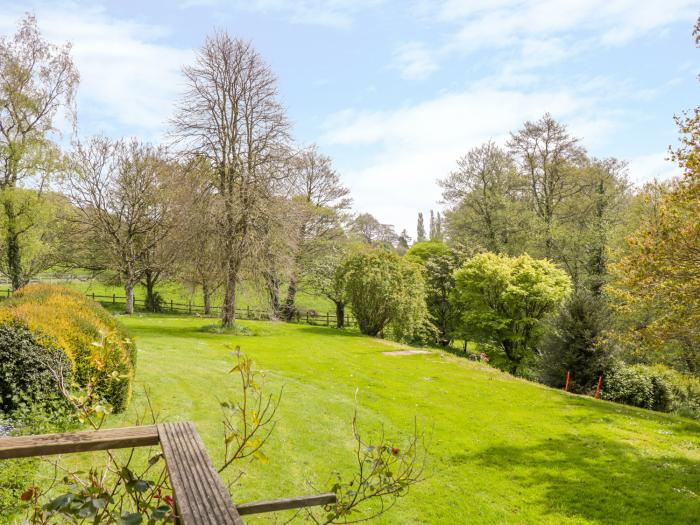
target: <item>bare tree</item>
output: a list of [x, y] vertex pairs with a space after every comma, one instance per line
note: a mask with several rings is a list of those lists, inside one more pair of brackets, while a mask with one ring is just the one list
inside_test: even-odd
[[[51, 137], [58, 134], [53, 122], [60, 109], [65, 109], [69, 117], [74, 120], [74, 95], [80, 78], [70, 56], [70, 45], [54, 46], [41, 38], [34, 15], [27, 15], [21, 22], [18, 32], [10, 39], [0, 38], [0, 198], [2, 202], [5, 226], [3, 245], [4, 249], [2, 271], [9, 276], [14, 290], [23, 286], [33, 274], [45, 268], [37, 261], [25, 261], [23, 237], [29, 236], [38, 225], [34, 219], [48, 182], [49, 175], [58, 170], [61, 158], [60, 152]], [[21, 186], [34, 187], [32, 198], [26, 191], [20, 191]]]
[[560, 209], [567, 199], [581, 192], [583, 188], [577, 169], [585, 158], [585, 152], [578, 144], [578, 139], [569, 134], [565, 125], [559, 123], [547, 113], [539, 120], [535, 122], [527, 121], [517, 133], [511, 133], [511, 138], [508, 144], [511, 153], [519, 163], [522, 174], [528, 178], [531, 196], [536, 214], [542, 222], [544, 233], [545, 255], [551, 258], [554, 254], [554, 230]]
[[73, 151], [71, 173], [67, 181], [67, 191], [76, 211], [74, 219], [86, 237], [91, 238], [89, 245], [98, 249], [102, 265], [119, 273], [123, 277], [126, 297], [126, 313], [133, 314], [134, 288], [148, 267], [147, 262], [151, 253], [174, 226], [173, 201], [168, 194], [174, 185], [172, 167], [164, 158], [163, 149], [142, 144], [135, 140], [129, 142], [115, 141], [102, 137], [94, 137], [83, 143], [78, 143]]
[[472, 149], [457, 161], [457, 169], [446, 178], [437, 182], [443, 189], [443, 200], [450, 208], [446, 215], [449, 234], [452, 240], [475, 244], [484, 249], [498, 253], [519, 253], [523, 247], [519, 239], [526, 230], [528, 213], [522, 196], [528, 181], [518, 174], [515, 164], [507, 153], [490, 141]]
[[292, 203], [297, 223], [292, 235], [294, 235], [292, 264], [285, 302], [282, 312], [286, 320], [291, 320], [296, 312], [295, 301], [299, 283], [309, 262], [313, 260], [325, 246], [325, 241], [336, 239], [344, 235], [341, 226], [341, 219], [351, 204], [349, 189], [341, 184], [339, 175], [332, 167], [330, 158], [319, 153], [315, 145], [301, 152], [294, 160], [292, 184]]
[[397, 239], [397, 236], [392, 225], [380, 223], [374, 216], [368, 213], [361, 213], [350, 222], [350, 232], [360, 240], [368, 244], [388, 245], [392, 246]]
[[222, 310], [222, 325], [229, 327], [235, 323], [235, 303], [238, 278], [244, 262], [255, 250], [255, 240], [259, 233], [260, 219], [266, 215], [266, 204], [271, 194], [275, 179], [286, 174], [277, 167], [286, 150], [285, 145], [288, 139], [288, 126], [283, 108], [277, 100], [276, 78], [250, 43], [235, 39], [224, 32], [218, 32], [207, 39], [197, 54], [194, 65], [183, 68], [187, 88], [179, 103], [172, 122], [174, 140], [187, 152], [205, 158], [211, 167], [212, 177], [211, 183], [222, 205], [221, 215], [218, 219], [219, 255], [224, 273], [224, 302]]

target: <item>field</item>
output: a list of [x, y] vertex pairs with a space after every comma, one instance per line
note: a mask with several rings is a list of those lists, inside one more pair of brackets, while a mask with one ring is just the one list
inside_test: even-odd
[[219, 335], [200, 331], [208, 320], [159, 316], [138, 316], [123, 319], [136, 338], [139, 348], [135, 399], [128, 413], [111, 418], [111, 426], [130, 425], [136, 409], [144, 409], [143, 387], [147, 388], [154, 406], [164, 420], [193, 420], [216, 464], [220, 463], [222, 447], [219, 402], [236, 393], [229, 373], [231, 348], [238, 344], [266, 372], [268, 385], [272, 390], [285, 386], [276, 431], [266, 450], [269, 462], [246, 465], [247, 474], [235, 488], [234, 499], [238, 502], [311, 493], [308, 480], [321, 490], [328, 489], [331, 471], [353, 472], [351, 418], [357, 405], [361, 430], [377, 432], [383, 426], [390, 436], [411, 429], [415, 416], [421, 426], [433, 430], [427, 479], [377, 522], [386, 524], [537, 523], [694, 523], [700, 515], [700, 424], [690, 420], [574, 396], [512, 378], [489, 367], [437, 351], [420, 355], [389, 356], [383, 353], [400, 345], [327, 328], [264, 322], [243, 322], [253, 334], [245, 336]]

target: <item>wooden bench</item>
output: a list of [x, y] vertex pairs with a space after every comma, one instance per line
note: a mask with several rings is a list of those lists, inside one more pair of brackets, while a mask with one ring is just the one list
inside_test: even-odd
[[160, 445], [163, 453], [173, 492], [179, 523], [183, 525], [243, 525], [241, 515], [280, 511], [336, 503], [336, 495], [331, 493], [257, 502], [235, 505], [209, 457], [200, 436], [190, 421], [157, 425], [100, 430], [89, 432], [81, 432], [0, 438], [0, 460], [25, 457]]

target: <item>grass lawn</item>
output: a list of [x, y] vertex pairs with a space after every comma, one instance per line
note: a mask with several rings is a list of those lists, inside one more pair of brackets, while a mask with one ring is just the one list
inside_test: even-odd
[[[111, 417], [111, 426], [128, 425], [133, 419], [133, 409], [144, 407], [143, 385], [149, 389], [152, 401], [165, 420], [193, 420], [216, 464], [220, 463], [222, 447], [219, 402], [233, 393], [229, 351], [237, 344], [266, 372], [272, 390], [285, 385], [278, 426], [266, 452], [271, 461], [247, 465], [248, 474], [238, 483], [234, 499], [239, 502], [309, 493], [307, 479], [325, 491], [333, 469], [353, 472], [351, 420], [358, 390], [360, 428], [377, 431], [383, 424], [388, 434], [410, 430], [415, 415], [420, 425], [434, 427], [427, 478], [377, 522], [394, 524], [533, 523], [698, 523], [700, 512], [700, 423], [685, 419], [574, 396], [512, 378], [489, 367], [437, 351], [421, 355], [388, 356], [382, 353], [400, 345], [327, 328], [260, 322], [244, 322], [256, 335], [238, 336], [203, 333], [198, 329], [212, 320], [155, 316], [137, 316], [123, 319], [136, 338], [139, 349], [134, 403], [126, 414]], [[250, 518], [247, 522], [263, 522], [269, 518]]]

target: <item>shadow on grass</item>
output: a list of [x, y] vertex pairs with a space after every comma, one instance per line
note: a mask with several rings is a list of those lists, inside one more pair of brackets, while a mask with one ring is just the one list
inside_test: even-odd
[[672, 524], [698, 523], [700, 512], [700, 462], [676, 456], [648, 455], [638, 448], [598, 435], [583, 436], [571, 434], [567, 436], [549, 439], [536, 445], [523, 447], [504, 445], [491, 447], [471, 457], [485, 468], [509, 472], [510, 477], [526, 490], [536, 494], [544, 494], [538, 502], [543, 508], [543, 512], [556, 516], [561, 515], [604, 523], [649, 524], [667, 523]]

